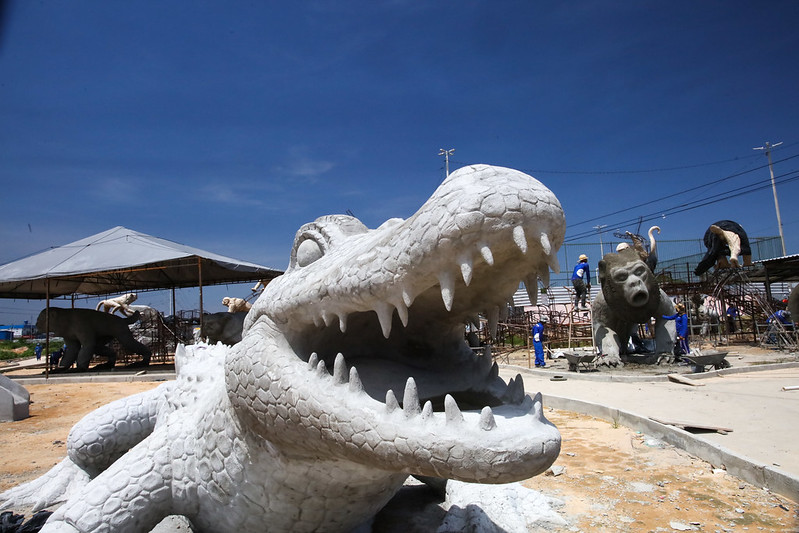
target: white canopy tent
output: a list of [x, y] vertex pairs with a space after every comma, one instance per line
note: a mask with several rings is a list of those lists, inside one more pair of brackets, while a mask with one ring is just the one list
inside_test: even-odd
[[44, 299], [73, 294], [96, 295], [135, 291], [197, 287], [221, 284], [274, 279], [283, 271], [223, 256], [117, 226], [111, 229], [71, 243], [44, 251], [0, 266], [0, 298]]
[[[0, 298], [47, 299], [46, 327], [47, 331], [46, 353], [49, 353], [49, 318], [50, 298], [74, 294], [97, 295], [148, 290], [172, 289], [174, 306], [174, 288], [199, 287], [200, 322], [202, 326], [203, 302], [202, 286], [263, 280], [267, 282], [283, 273], [279, 270], [223, 256], [118, 226], [75, 242], [47, 250], [0, 266]], [[49, 377], [50, 361], [48, 356], [45, 375]]]

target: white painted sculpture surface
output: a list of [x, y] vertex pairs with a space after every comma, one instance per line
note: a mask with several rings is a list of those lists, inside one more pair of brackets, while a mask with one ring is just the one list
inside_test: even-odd
[[130, 305], [137, 299], [137, 293], [127, 293], [116, 297], [100, 301], [96, 306], [96, 310], [112, 314], [118, 311], [125, 316], [131, 316], [134, 312]]
[[542, 414], [541, 396], [526, 397], [520, 375], [506, 385], [489, 355], [475, 356], [464, 340], [464, 323], [484, 311], [492, 328], [523, 279], [534, 302], [539, 280], [548, 285], [549, 269], [558, 270], [556, 253], [563, 241], [565, 222], [561, 206], [551, 191], [530, 176], [505, 168], [477, 165], [456, 170], [409, 220], [391, 219], [373, 231], [351, 216], [326, 216], [302, 227], [297, 233], [287, 273], [271, 281], [246, 317], [243, 340], [231, 348], [201, 345], [178, 350], [176, 381], [108, 405], [88, 415], [72, 429], [68, 443], [69, 457], [40, 479], [0, 495], [12, 505], [37, 501], [37, 508], [66, 497], [42, 532], [148, 532], [166, 514], [186, 515], [197, 532], [350, 531], [371, 518], [395, 493], [409, 474], [491, 484], [515, 482], [546, 471], [560, 451], [560, 434]]

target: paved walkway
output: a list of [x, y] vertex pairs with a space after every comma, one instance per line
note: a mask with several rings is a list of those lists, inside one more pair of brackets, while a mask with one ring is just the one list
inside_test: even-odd
[[700, 433], [698, 437], [765, 465], [773, 465], [799, 479], [799, 455], [796, 451], [799, 440], [799, 390], [782, 391], [785, 386], [799, 386], [799, 367], [724, 375], [698, 380], [699, 386], [693, 386], [667, 381], [644, 382], [600, 381], [590, 379], [590, 374], [560, 373], [567, 381], [552, 381], [553, 373], [516, 367], [503, 367], [500, 373], [506, 380], [521, 372], [527, 393], [542, 392], [545, 397], [544, 406], [548, 405], [546, 396], [572, 399], [600, 404], [630, 412], [638, 416], [729, 428], [734, 430], [726, 435], [713, 432]]

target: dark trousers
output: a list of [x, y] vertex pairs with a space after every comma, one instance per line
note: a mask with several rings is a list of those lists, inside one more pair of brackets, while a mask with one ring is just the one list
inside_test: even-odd
[[586, 307], [587, 289], [585, 282], [581, 279], [573, 279], [572, 283], [575, 289], [575, 308], [582, 304], [582, 307]]

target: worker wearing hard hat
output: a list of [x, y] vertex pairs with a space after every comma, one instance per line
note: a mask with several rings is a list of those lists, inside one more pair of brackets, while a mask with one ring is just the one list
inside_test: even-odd
[[588, 264], [588, 257], [584, 254], [580, 254], [578, 263], [574, 268], [571, 280], [575, 290], [575, 308], [589, 309], [586, 304], [587, 294], [591, 287], [591, 283], [590, 268]]

